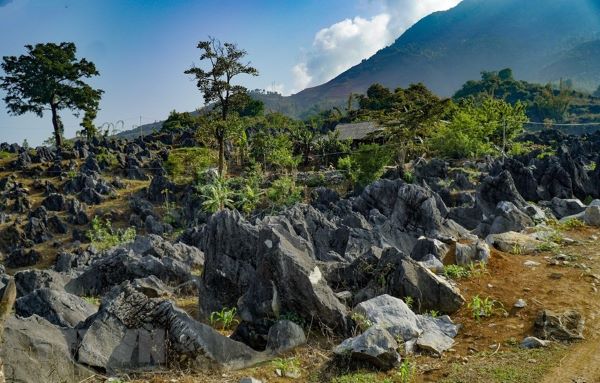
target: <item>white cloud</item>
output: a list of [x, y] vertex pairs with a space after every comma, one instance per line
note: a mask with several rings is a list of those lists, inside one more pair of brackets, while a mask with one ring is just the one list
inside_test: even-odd
[[389, 45], [412, 25], [425, 16], [436, 11], [446, 10], [458, 4], [461, 0], [386, 0], [377, 3], [381, 10], [379, 14], [368, 19], [360, 17], [341, 21], [321, 30], [316, 33], [312, 46], [306, 53], [301, 61], [291, 69], [294, 79], [294, 93], [307, 87], [321, 84], [330, 80], [339, 74], [374, 54], [379, 50]]
[[275, 83], [275, 82], [268, 86], [267, 86], [265, 90], [271, 92], [275, 92], [281, 94], [285, 94], [285, 85], [281, 83]]

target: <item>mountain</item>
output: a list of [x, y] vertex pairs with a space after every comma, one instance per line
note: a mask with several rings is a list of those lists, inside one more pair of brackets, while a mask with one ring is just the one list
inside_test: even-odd
[[292, 96], [264, 100], [269, 109], [284, 111], [297, 117], [318, 109], [322, 106], [341, 105], [346, 101], [350, 93], [363, 93], [372, 83], [380, 83], [391, 88], [422, 82], [441, 96], [451, 96], [466, 80], [479, 78], [480, 71], [511, 67], [518, 78], [533, 82], [557, 81], [561, 78], [573, 80], [575, 86], [583, 90], [594, 90], [600, 83], [599, 67], [600, 63], [600, 0], [465, 0], [454, 8], [447, 11], [434, 13], [424, 18], [408, 30], [391, 45], [326, 83], [300, 92]]

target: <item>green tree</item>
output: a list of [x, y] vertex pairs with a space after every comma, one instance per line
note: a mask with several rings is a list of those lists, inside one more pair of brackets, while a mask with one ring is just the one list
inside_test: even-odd
[[525, 105], [518, 101], [514, 106], [505, 101], [489, 97], [481, 101], [471, 99], [463, 101], [460, 105], [454, 107], [449, 122], [439, 122], [433, 134], [430, 145], [435, 152], [444, 156], [455, 158], [478, 157], [488, 154], [499, 153], [505, 153], [509, 150], [517, 136], [522, 133], [524, 123], [528, 120], [525, 111]]
[[[450, 104], [450, 100], [440, 98], [433, 93], [424, 85], [420, 83], [410, 85], [407, 89], [398, 88], [387, 97], [386, 108], [382, 110], [373, 112], [365, 111], [359, 111], [358, 116], [365, 113], [368, 119], [378, 121], [384, 130], [375, 134], [373, 138], [379, 137], [385, 142], [395, 147], [397, 154], [397, 162], [401, 164], [405, 163], [408, 157], [418, 154], [425, 146], [426, 140], [431, 136], [432, 130], [436, 123], [441, 120], [448, 110]], [[364, 115], [361, 119], [365, 119]]]
[[95, 125], [94, 121], [97, 115], [97, 107], [94, 106], [86, 108], [82, 121], [79, 125], [83, 128], [81, 133], [86, 137], [88, 141], [92, 140], [98, 134], [98, 130]]
[[339, 160], [339, 168], [346, 171], [352, 182], [360, 187], [364, 187], [381, 177], [384, 173], [385, 167], [392, 159], [393, 155], [387, 147], [376, 144], [366, 144], [361, 146], [349, 156]]
[[236, 112], [240, 117], [253, 117], [262, 116], [264, 113], [264, 103], [261, 101], [253, 98], [246, 92], [242, 92], [233, 95], [231, 100], [232, 108], [232, 112]]
[[194, 66], [183, 73], [195, 76], [198, 88], [202, 93], [206, 104], [215, 103], [215, 107], [220, 114], [221, 122], [213, 124], [212, 130], [219, 147], [219, 173], [222, 177], [224, 173], [225, 151], [225, 142], [230, 126], [227, 122], [232, 106], [232, 101], [235, 101], [237, 95], [248, 92], [245, 87], [232, 84], [233, 79], [242, 74], [257, 76], [259, 72], [248, 63], [241, 62], [248, 53], [240, 49], [234, 43], [222, 43], [212, 37], [208, 40], [199, 42], [197, 46], [202, 52], [200, 60], [208, 63], [207, 69]]
[[169, 132], [175, 132], [184, 129], [189, 129], [196, 130], [200, 125], [199, 118], [187, 112], [179, 113], [173, 109], [163, 124], [161, 130]]
[[27, 54], [19, 56], [5, 56], [1, 65], [6, 75], [0, 78], [2, 82], [0, 87], [7, 92], [4, 100], [10, 113], [14, 115], [20, 115], [31, 112], [42, 118], [45, 111], [51, 111], [56, 146], [59, 153], [63, 144], [63, 126], [58, 112], [63, 109], [68, 109], [75, 112], [96, 109], [103, 91], [92, 87], [84, 82], [83, 79], [99, 75], [95, 65], [84, 58], [79, 60], [76, 57], [76, 47], [74, 43], [63, 42], [59, 44], [50, 43], [31, 45], [26, 45]]
[[534, 108], [537, 110], [539, 117], [542, 121], [547, 120], [552, 120], [555, 122], [562, 122], [565, 117], [572, 100], [572, 90], [569, 85], [561, 80], [558, 89], [555, 89], [549, 84], [545, 86], [540, 94], [535, 97], [534, 102]]

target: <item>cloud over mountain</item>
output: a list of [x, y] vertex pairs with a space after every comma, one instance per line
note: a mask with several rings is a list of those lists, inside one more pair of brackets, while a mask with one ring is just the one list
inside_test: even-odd
[[381, 6], [381, 12], [369, 19], [358, 16], [352, 19], [346, 19], [321, 30], [316, 33], [311, 47], [305, 54], [303, 58], [292, 70], [294, 78], [294, 86], [296, 91], [325, 82], [374, 54], [379, 50], [389, 45], [407, 29], [421, 18], [433, 12], [448, 9], [458, 4], [461, 0], [385, 0]]

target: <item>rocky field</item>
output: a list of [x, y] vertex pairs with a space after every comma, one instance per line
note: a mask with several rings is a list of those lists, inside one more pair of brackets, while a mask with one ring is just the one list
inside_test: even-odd
[[[384, 177], [361, 190], [344, 193], [322, 186], [304, 188], [304, 203], [280, 208], [259, 208], [246, 214], [227, 208], [210, 215], [194, 186], [171, 177], [164, 168], [171, 150], [195, 146], [193, 134], [153, 134], [133, 141], [96, 139], [91, 142], [77, 141], [58, 158], [50, 148], [0, 144], [0, 236], [3, 336], [2, 359], [7, 382], [280, 382], [293, 381], [349, 383], [374, 382], [600, 382], [598, 330], [600, 267], [600, 134], [577, 136], [545, 131], [525, 137], [527, 141], [553, 148], [552, 152], [533, 151], [517, 157], [451, 162], [431, 158], [402, 169], [388, 169]], [[323, 172], [323, 180], [344, 178], [335, 171]]]

